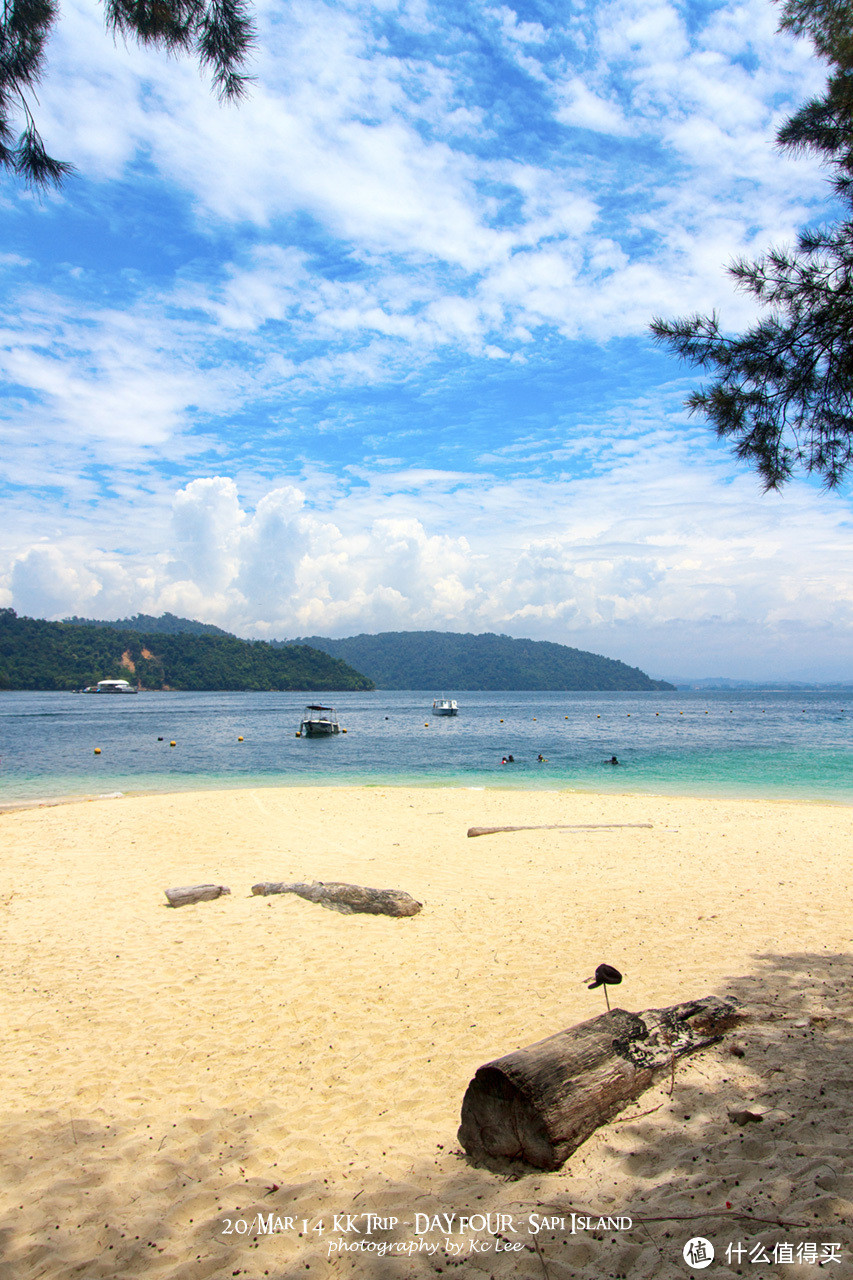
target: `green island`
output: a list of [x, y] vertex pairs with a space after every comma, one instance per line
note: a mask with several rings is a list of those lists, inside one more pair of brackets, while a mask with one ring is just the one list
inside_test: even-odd
[[338, 639], [315, 636], [295, 640], [348, 662], [371, 677], [378, 689], [396, 690], [419, 689], [439, 691], [460, 690], [647, 691], [672, 690], [675, 686], [665, 681], [651, 679], [645, 672], [619, 661], [553, 642], [518, 639], [492, 633], [464, 634], [433, 631], [389, 632]]
[[373, 682], [339, 659], [301, 644], [278, 646], [262, 641], [246, 641], [229, 634], [197, 634], [187, 630], [156, 631], [85, 622], [52, 622], [18, 616], [12, 609], [0, 609], [0, 690], [41, 691], [71, 691], [108, 678], [123, 678], [145, 690], [208, 691], [311, 691], [373, 690]]
[[431, 631], [389, 632], [338, 639], [315, 636], [285, 641], [243, 640], [213, 625], [166, 614], [158, 617], [142, 614], [112, 622], [74, 617], [58, 623], [18, 616], [10, 608], [0, 610], [0, 690], [73, 690], [109, 678], [123, 678], [143, 689], [187, 691], [292, 691], [449, 690], [658, 691], [676, 687], [620, 661], [553, 642], [518, 639], [491, 633], [477, 635]]

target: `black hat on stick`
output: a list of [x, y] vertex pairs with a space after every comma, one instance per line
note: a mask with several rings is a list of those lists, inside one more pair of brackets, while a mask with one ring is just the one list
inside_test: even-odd
[[608, 1012], [610, 1008], [607, 990], [607, 985], [619, 985], [622, 981], [623, 974], [611, 965], [603, 963], [597, 966], [593, 980], [586, 979], [590, 990], [603, 985]]

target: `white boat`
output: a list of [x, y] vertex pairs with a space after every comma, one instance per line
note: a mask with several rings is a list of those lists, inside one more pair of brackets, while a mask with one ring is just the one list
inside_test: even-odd
[[298, 736], [318, 737], [338, 734], [341, 730], [334, 708], [310, 704], [305, 709]]
[[433, 714], [436, 716], [456, 716], [458, 713], [457, 701], [446, 697], [434, 699], [433, 706]]
[[125, 679], [106, 679], [100, 681], [95, 685], [84, 688], [82, 692], [93, 694], [137, 694], [139, 689], [129, 684]]

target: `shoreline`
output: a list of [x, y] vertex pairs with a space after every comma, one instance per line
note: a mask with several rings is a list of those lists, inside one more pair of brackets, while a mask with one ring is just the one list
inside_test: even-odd
[[275, 781], [263, 782], [254, 777], [243, 783], [217, 780], [210, 785], [195, 786], [177, 785], [173, 788], [132, 788], [125, 786], [120, 790], [40, 796], [0, 802], [0, 815], [32, 809], [40, 809], [118, 799], [228, 794], [255, 791], [308, 791], [375, 790], [380, 788], [433, 792], [441, 790], [532, 795], [561, 795], [599, 798], [603, 801], [612, 799], [683, 800], [805, 805], [853, 807], [853, 794], [847, 799], [836, 796], [804, 796], [777, 794], [768, 795], [736, 791], [709, 791], [705, 792], [637, 790], [601, 791], [592, 787], [548, 785], [542, 783], [526, 785], [529, 780], [485, 782], [453, 782], [441, 777], [419, 781], [406, 776], [399, 781], [384, 779], [377, 781], [341, 777], [333, 781], [301, 778], [292, 782]]
[[[552, 1280], [672, 1280], [685, 1274], [682, 1245], [697, 1233], [714, 1241], [726, 1280], [725, 1243], [842, 1245], [845, 1267], [853, 1258], [853, 1159], [846, 1136], [853, 1125], [853, 938], [847, 805], [507, 789], [380, 787], [253, 788], [139, 795], [8, 811], [0, 828], [2, 864], [0, 978], [9, 996], [7, 1034], [0, 1048], [5, 1097], [0, 1154], [9, 1175], [0, 1191], [0, 1240], [19, 1280], [86, 1273], [93, 1280], [225, 1280], [230, 1276], [373, 1276], [377, 1271], [356, 1245], [365, 1232], [332, 1229], [348, 1215], [371, 1211], [386, 1224], [369, 1236], [376, 1244], [435, 1247], [383, 1259], [389, 1280], [432, 1280], [457, 1257], [445, 1241], [465, 1244], [461, 1261], [478, 1280], [542, 1273], [538, 1249]], [[625, 975], [610, 1005], [641, 1011], [715, 994], [736, 996], [747, 1018], [739, 1032], [685, 1060], [591, 1137], [553, 1174], [500, 1161], [487, 1168], [468, 1161], [456, 1138], [463, 1094], [477, 1066], [605, 1012], [601, 990], [587, 990], [587, 976], [604, 960]], [[293, 896], [256, 897], [250, 886], [263, 880], [338, 881], [408, 891], [424, 906], [413, 918], [342, 915]], [[416, 1214], [508, 1215], [503, 1237], [523, 1249], [498, 1251], [494, 1231], [416, 1232]], [[206, 882], [229, 885], [230, 896], [169, 909], [165, 888]], [[631, 1228], [570, 1231], [571, 1213], [622, 1215]], [[234, 1226], [271, 1214], [283, 1225], [270, 1233]], [[471, 825], [533, 828], [468, 839]], [[530, 1213], [565, 1220], [531, 1236]], [[817, 1272], [796, 1263], [777, 1270], [794, 1280]], [[762, 1119], [743, 1128], [730, 1117], [745, 1110]]]

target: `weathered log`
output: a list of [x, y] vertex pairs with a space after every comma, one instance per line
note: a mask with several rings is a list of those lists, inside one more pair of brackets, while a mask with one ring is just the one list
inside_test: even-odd
[[353, 913], [385, 914], [396, 917], [412, 916], [421, 911], [422, 905], [406, 892], [397, 890], [382, 890], [339, 882], [286, 883], [262, 882], [252, 886], [252, 894], [265, 896], [273, 894], [292, 893], [323, 906], [346, 914]]
[[634, 828], [651, 828], [653, 823], [595, 823], [591, 824], [551, 824], [527, 826], [471, 827], [467, 832], [468, 838], [500, 833], [536, 830], [584, 830]]
[[584, 1140], [648, 1088], [662, 1072], [672, 1070], [675, 1059], [721, 1039], [724, 1033], [740, 1020], [736, 1000], [711, 997], [635, 1014], [618, 1008], [479, 1067], [464, 1096], [458, 1139], [474, 1161], [488, 1156], [518, 1159], [542, 1169], [556, 1170]]
[[170, 906], [177, 907], [200, 901], [213, 900], [224, 894], [230, 894], [230, 889], [224, 885], [204, 884], [199, 885], [166, 889], [165, 893]]

